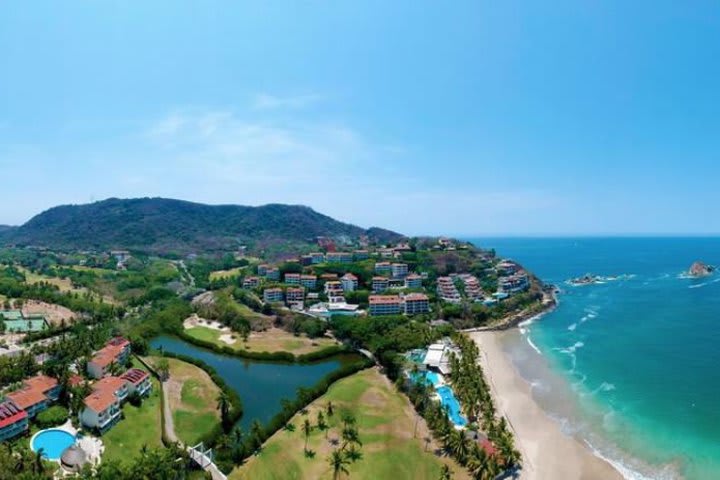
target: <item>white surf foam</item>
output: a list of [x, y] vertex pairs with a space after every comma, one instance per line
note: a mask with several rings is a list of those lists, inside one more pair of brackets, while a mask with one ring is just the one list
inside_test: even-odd
[[542, 355], [542, 353], [538, 347], [534, 344], [529, 336], [526, 337], [528, 343], [538, 354]]
[[577, 327], [577, 323], [574, 323], [570, 325], [566, 328], [570, 331], [574, 331]]
[[658, 472], [654, 473], [650, 476], [644, 474], [630, 467], [620, 460], [612, 458], [604, 454], [587, 440], [583, 440], [595, 456], [607, 462], [627, 480], [670, 480], [676, 477], [668, 472]]

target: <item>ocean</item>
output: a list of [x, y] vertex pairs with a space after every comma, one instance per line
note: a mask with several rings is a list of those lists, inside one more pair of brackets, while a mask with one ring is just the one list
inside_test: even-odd
[[[503, 345], [519, 372], [533, 387], [533, 394], [540, 404], [563, 428], [612, 463], [629, 479], [653, 478], [720, 479], [720, 272], [702, 279], [688, 278], [683, 274], [695, 260], [720, 266], [720, 238], [477, 238], [469, 240], [481, 247], [495, 248], [499, 255], [516, 260], [544, 280], [560, 287], [559, 306], [555, 311], [526, 324], [506, 338]], [[573, 287], [565, 284], [566, 279], [587, 274], [623, 277], [602, 284]]]

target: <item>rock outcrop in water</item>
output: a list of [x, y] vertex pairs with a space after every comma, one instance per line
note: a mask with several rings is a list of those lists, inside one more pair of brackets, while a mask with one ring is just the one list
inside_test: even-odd
[[688, 275], [694, 277], [702, 277], [707, 276], [711, 274], [715, 271], [715, 267], [710, 265], [706, 265], [705, 263], [698, 261], [693, 263], [688, 272]]

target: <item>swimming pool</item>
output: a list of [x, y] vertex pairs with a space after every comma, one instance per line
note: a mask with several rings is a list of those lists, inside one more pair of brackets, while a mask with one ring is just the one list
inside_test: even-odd
[[35, 452], [39, 452], [42, 448], [43, 452], [43, 458], [53, 461], [61, 458], [63, 452], [69, 447], [75, 443], [76, 437], [68, 432], [60, 429], [48, 429], [39, 432], [32, 437], [31, 444], [31, 449]]
[[461, 408], [459, 403], [454, 394], [453, 390], [448, 386], [443, 386], [436, 389], [440, 397], [442, 405], [447, 408], [449, 416], [455, 425], [462, 427], [466, 426], [468, 422], [461, 414]]
[[430, 371], [426, 371], [424, 372], [411, 373], [410, 377], [414, 382], [419, 383], [423, 381], [423, 380], [430, 385], [436, 387], [440, 384], [440, 377], [438, 373]]
[[408, 358], [413, 362], [418, 364], [422, 364], [426, 355], [426, 350], [414, 350], [408, 354]]

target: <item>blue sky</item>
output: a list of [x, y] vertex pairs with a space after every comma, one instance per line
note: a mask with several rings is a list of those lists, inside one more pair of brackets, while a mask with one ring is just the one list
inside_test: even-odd
[[409, 233], [484, 234], [692, 234], [720, 232], [720, 216], [712, 214], [720, 199], [720, 6], [715, 2], [612, 1], [494, 2], [229, 2], [203, 0], [194, 2], [17, 2], [0, 4], [0, 167], [4, 177], [0, 206], [0, 223], [19, 224], [45, 208], [64, 203], [82, 203], [109, 197], [166, 196], [210, 203], [260, 204], [274, 202], [307, 204], [331, 216], [365, 226], [379, 225]]

